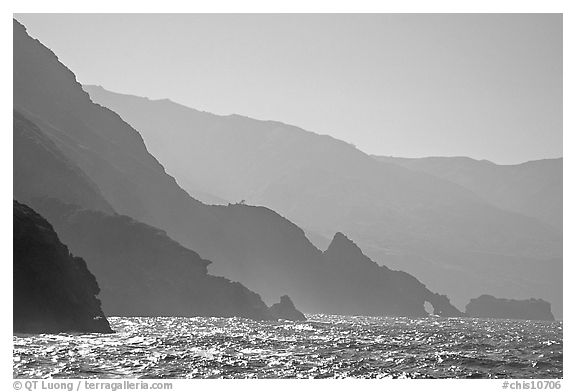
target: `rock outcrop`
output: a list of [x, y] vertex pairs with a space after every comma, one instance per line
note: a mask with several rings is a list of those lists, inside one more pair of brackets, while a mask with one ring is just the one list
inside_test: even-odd
[[301, 312], [297, 310], [291, 299], [287, 295], [283, 295], [280, 299], [280, 302], [273, 305], [270, 309], [271, 314], [277, 319], [281, 319], [295, 321], [305, 321], [306, 319], [305, 315]]
[[460, 311], [451, 304], [447, 297], [432, 292], [416, 278], [409, 274], [402, 271], [395, 271], [379, 265], [366, 256], [358, 246], [344, 234], [337, 232], [328, 248], [323, 254], [324, 261], [330, 281], [330, 294], [334, 299], [332, 312], [342, 314], [344, 309], [356, 309], [356, 314], [373, 315], [402, 315], [418, 317], [423, 317], [428, 315], [424, 307], [424, 302], [428, 302], [434, 307], [434, 314], [449, 317], [463, 315]]
[[52, 227], [45, 219], [26, 205], [13, 201], [13, 309], [14, 313], [13, 330], [19, 333], [54, 333], [75, 331], [109, 333], [113, 332], [100, 306], [100, 302], [96, 296], [99, 292], [99, 287], [95, 278], [88, 269], [83, 259], [72, 255], [66, 246], [62, 244]]
[[486, 318], [512, 319], [553, 321], [554, 319], [551, 310], [551, 304], [545, 300], [532, 298], [524, 300], [520, 300], [497, 298], [490, 295], [482, 295], [476, 298], [472, 299], [466, 307], [466, 315], [471, 317]]
[[426, 292], [425, 300], [433, 306], [434, 310], [433, 314], [444, 317], [461, 317], [466, 315], [452, 305], [449, 299], [446, 295], [441, 295], [436, 293]]

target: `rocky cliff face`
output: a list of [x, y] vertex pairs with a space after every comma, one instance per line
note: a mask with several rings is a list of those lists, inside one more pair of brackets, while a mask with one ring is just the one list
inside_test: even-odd
[[[249, 290], [241, 284], [224, 278], [208, 275], [206, 267], [211, 263], [171, 239], [163, 231], [136, 221], [126, 216], [110, 215], [113, 210], [101, 195], [98, 189], [83, 172], [68, 159], [43, 133], [35, 124], [19, 112], [14, 111], [14, 194], [35, 207], [54, 224], [59, 235], [75, 254], [82, 255], [100, 283], [102, 306], [106, 314], [127, 316], [194, 315], [233, 317], [237, 316], [258, 319], [274, 319], [269, 310], [257, 294]], [[61, 201], [77, 203], [94, 210], [84, 209]]]
[[13, 267], [13, 286], [14, 332], [27, 333], [55, 333], [72, 331], [108, 333], [112, 331], [101, 309], [100, 302], [96, 297], [99, 292], [99, 287], [95, 278], [88, 269], [83, 259], [72, 255], [66, 246], [62, 244], [52, 227], [44, 218], [26, 205], [13, 201], [13, 244], [14, 248]]
[[165, 232], [122, 215], [110, 215], [65, 204], [53, 199], [35, 200], [35, 206], [50, 220], [63, 240], [70, 245], [72, 251], [83, 256], [100, 283], [103, 308], [107, 314], [117, 316], [180, 316], [243, 317], [255, 319], [277, 319], [258, 295], [239, 283], [220, 277], [209, 275], [206, 270], [211, 261], [202, 259], [197, 253], [184, 247], [167, 236]]
[[13, 153], [14, 197], [24, 203], [30, 203], [34, 198], [49, 196], [74, 204], [86, 206], [86, 208], [112, 213], [114, 210], [101, 194], [98, 188], [84, 173], [80, 168], [67, 158], [58, 148], [33, 122], [20, 112], [13, 110]]
[[498, 298], [488, 295], [482, 295], [477, 298], [472, 299], [466, 307], [466, 315], [471, 317], [488, 318], [513, 319], [532, 320], [538, 320], [553, 321], [554, 318], [551, 312], [551, 304], [541, 299], [536, 299], [518, 300]]

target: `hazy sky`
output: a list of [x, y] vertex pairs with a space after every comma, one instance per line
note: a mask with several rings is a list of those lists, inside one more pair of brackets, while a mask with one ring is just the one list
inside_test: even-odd
[[414, 157], [427, 156], [468, 156], [503, 163], [562, 156], [562, 17], [558, 14], [479, 14], [469, 15], [365, 14], [189, 15], [150, 14], [128, 15], [20, 14], [15, 17], [26, 26], [30, 34], [52, 49], [75, 74], [81, 83], [101, 85], [109, 90], [154, 98], [167, 98], [191, 107], [220, 114], [234, 113], [293, 124], [314, 132], [331, 135], [354, 144], [363, 151], [374, 154]]

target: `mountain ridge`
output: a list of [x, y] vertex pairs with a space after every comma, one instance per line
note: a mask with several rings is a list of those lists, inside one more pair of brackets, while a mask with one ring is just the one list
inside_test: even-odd
[[[94, 100], [112, 108], [141, 132], [150, 149], [182, 184], [193, 183], [198, 188], [228, 200], [245, 200], [250, 204], [270, 207], [319, 238], [331, 238], [335, 232], [344, 232], [356, 241], [371, 259], [418, 276], [439, 292], [448, 287], [448, 293], [462, 307], [469, 298], [488, 292], [507, 297], [546, 296], [554, 303], [556, 313], [561, 311], [561, 292], [556, 285], [562, 275], [548, 276], [546, 282], [534, 282], [541, 264], [550, 263], [555, 274], [561, 269], [561, 238], [557, 232], [536, 218], [495, 206], [460, 184], [391, 163], [382, 164], [348, 143], [278, 122], [254, 120], [240, 116], [219, 116], [165, 101], [146, 100], [84, 86]], [[180, 142], [166, 145], [159, 140], [161, 135]], [[209, 173], [195, 169], [200, 166], [209, 168]]]
[[562, 184], [563, 158], [550, 158], [528, 161], [516, 164], [501, 165], [485, 160], [477, 160], [465, 157], [439, 157], [407, 158], [380, 156], [372, 156], [378, 160], [384, 162], [396, 164], [410, 169], [427, 173], [459, 184], [477, 194], [488, 202], [498, 207], [514, 211], [536, 218], [561, 232], [562, 226]]
[[[269, 208], [237, 204], [207, 206], [194, 199], [180, 187], [173, 177], [167, 174], [157, 159], [150, 154], [140, 134], [116, 113], [100, 105], [94, 104], [78, 83], [70, 71], [62, 72], [66, 67], [50, 52], [38, 47], [38, 41], [32, 41], [15, 21], [15, 42], [14, 107], [32, 120], [57, 146], [63, 154], [97, 184], [103, 195], [118, 214], [165, 231], [169, 237], [213, 262], [210, 266], [212, 272], [243, 283], [260, 294], [264, 300], [271, 302], [286, 293], [301, 310], [312, 313], [356, 314], [360, 303], [369, 314], [386, 315], [419, 316], [427, 315], [424, 308], [426, 297], [436, 304], [436, 297], [415, 278], [407, 274], [382, 272], [368, 285], [359, 279], [365, 272], [358, 270], [355, 275], [358, 287], [372, 295], [369, 302], [354, 290], [339, 294], [338, 285], [333, 278], [344, 281], [351, 276], [344, 276], [342, 270], [331, 267], [321, 252], [310, 243], [301, 228]], [[439, 302], [438, 312], [452, 311], [459, 312], [448, 303]]]

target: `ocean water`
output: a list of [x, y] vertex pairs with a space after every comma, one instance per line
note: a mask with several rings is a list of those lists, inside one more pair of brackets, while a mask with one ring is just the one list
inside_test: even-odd
[[13, 375], [17, 378], [327, 378], [563, 378], [563, 322], [547, 322], [451, 318], [420, 318], [310, 315], [306, 322], [261, 322], [237, 318], [136, 318], [114, 317], [108, 318], [116, 334], [13, 335]]

